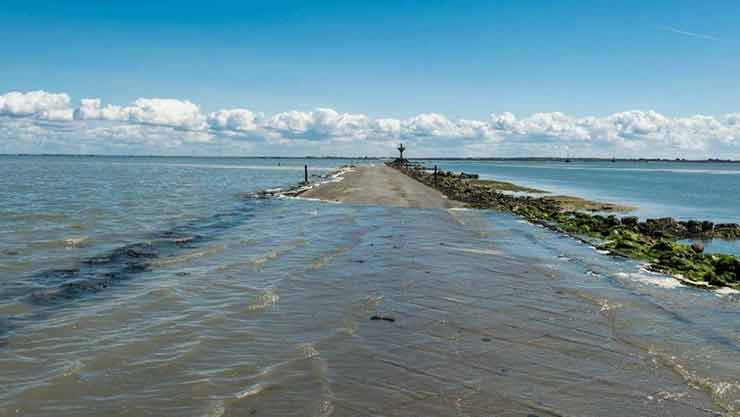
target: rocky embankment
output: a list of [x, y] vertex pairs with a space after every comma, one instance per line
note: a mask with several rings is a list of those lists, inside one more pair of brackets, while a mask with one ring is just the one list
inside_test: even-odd
[[[477, 180], [477, 175], [440, 172], [435, 175], [423, 167], [396, 160], [388, 165], [421, 182], [437, 189], [451, 199], [466, 203], [469, 207], [494, 209], [515, 214], [528, 220], [591, 242], [615, 255], [648, 261], [650, 269], [671, 274], [692, 285], [714, 287], [728, 286], [740, 289], [740, 258], [732, 255], [716, 254], [704, 254], [702, 244], [685, 245], [677, 241], [684, 239], [740, 239], [740, 224], [716, 224], [706, 221], [678, 221], [672, 218], [649, 219], [642, 221], [633, 216], [619, 217], [613, 214], [605, 215], [575, 210], [553, 198], [505, 194], [493, 186]], [[601, 205], [599, 212], [611, 210], [609, 205]]]

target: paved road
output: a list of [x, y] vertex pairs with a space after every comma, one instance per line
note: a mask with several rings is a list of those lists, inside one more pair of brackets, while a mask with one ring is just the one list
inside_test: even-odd
[[300, 195], [303, 197], [342, 202], [418, 208], [442, 208], [461, 207], [462, 203], [450, 200], [440, 192], [409, 177], [392, 168], [385, 166], [361, 166], [344, 175], [344, 179], [340, 182], [323, 184]]

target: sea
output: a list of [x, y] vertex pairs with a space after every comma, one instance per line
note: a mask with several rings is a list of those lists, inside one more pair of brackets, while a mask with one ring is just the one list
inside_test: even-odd
[[[609, 257], [590, 245], [497, 211], [464, 209], [432, 210], [330, 203], [287, 197], [265, 198], [258, 192], [288, 187], [302, 181], [306, 164], [313, 181], [345, 164], [383, 163], [374, 160], [160, 157], [0, 156], [0, 416], [740, 416], [740, 294], [729, 289], [711, 291], [687, 287], [670, 276], [649, 272], [640, 262]], [[740, 165], [717, 163], [643, 162], [424, 161], [448, 170], [469, 172], [557, 193], [632, 205], [639, 217], [699, 218], [720, 222], [740, 222]], [[734, 251], [733, 242], [716, 242], [722, 250]]]

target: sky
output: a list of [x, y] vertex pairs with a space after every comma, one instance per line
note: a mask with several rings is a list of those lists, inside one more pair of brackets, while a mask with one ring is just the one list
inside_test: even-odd
[[0, 152], [198, 155], [389, 155], [398, 141], [408, 142], [411, 156], [620, 156], [627, 157], [740, 158], [740, 2], [734, 1], [488, 1], [228, 1], [82, 1], [4, 0], [0, 6]]

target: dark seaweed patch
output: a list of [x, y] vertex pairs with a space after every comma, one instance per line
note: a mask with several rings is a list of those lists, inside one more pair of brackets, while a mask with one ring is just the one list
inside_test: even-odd
[[[256, 206], [265, 204], [254, 200], [247, 200], [240, 203], [236, 208], [202, 219], [175, 226], [171, 229], [153, 234], [149, 240], [124, 246], [80, 261], [76, 267], [72, 268], [47, 270], [29, 277], [22, 277], [0, 296], [2, 298], [21, 297], [31, 304], [48, 306], [66, 303], [80, 298], [88, 294], [94, 294], [151, 270], [152, 260], [176, 255], [182, 249], [192, 249], [216, 238], [231, 229], [247, 222], [254, 214]], [[5, 325], [0, 321], [0, 332]]]
[[0, 317], [0, 347], [4, 347], [7, 343], [7, 337], [9, 333], [13, 330], [15, 326], [11, 322], [8, 318]]

